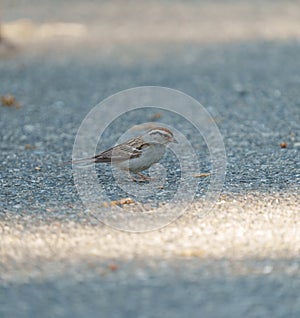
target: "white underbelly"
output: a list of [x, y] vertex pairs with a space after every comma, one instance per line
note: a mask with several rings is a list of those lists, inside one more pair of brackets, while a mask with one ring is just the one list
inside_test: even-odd
[[155, 163], [159, 162], [163, 157], [165, 153], [165, 146], [163, 145], [155, 145], [155, 147], [151, 146], [144, 150], [143, 154], [140, 157], [132, 159], [128, 162], [129, 161], [120, 162], [115, 164], [119, 169], [124, 170], [129, 170], [133, 172], [139, 172], [147, 169]]

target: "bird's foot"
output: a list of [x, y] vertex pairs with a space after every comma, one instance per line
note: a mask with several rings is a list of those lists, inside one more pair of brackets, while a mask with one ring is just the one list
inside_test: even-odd
[[136, 182], [146, 182], [151, 180], [151, 177], [144, 175], [140, 173], [136, 173], [137, 176], [138, 174], [139, 178], [133, 177], [132, 178], [133, 181]]

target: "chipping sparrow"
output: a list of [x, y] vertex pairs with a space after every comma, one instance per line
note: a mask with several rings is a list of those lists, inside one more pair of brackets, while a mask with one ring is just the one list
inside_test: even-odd
[[166, 150], [166, 145], [172, 142], [177, 143], [177, 142], [172, 133], [169, 129], [162, 127], [154, 127], [146, 133], [140, 136], [135, 137], [113, 147], [95, 156], [90, 158], [73, 161], [73, 163], [80, 163], [84, 162], [95, 163], [109, 163], [114, 165], [124, 171], [129, 171], [139, 176], [142, 179], [137, 179], [133, 178], [134, 181], [145, 181], [150, 179], [149, 177], [142, 174], [140, 172], [147, 169], [154, 164], [160, 161], [164, 155]]

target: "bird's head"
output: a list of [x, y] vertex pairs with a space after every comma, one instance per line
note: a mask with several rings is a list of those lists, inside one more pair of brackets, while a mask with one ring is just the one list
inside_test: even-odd
[[149, 130], [146, 135], [148, 140], [148, 142], [157, 143], [161, 144], [166, 145], [171, 142], [178, 143], [173, 134], [169, 129], [162, 127], [156, 127]]

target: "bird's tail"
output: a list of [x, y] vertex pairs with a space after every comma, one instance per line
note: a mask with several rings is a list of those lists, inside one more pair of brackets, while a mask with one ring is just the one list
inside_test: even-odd
[[78, 164], [84, 166], [88, 166], [94, 164], [96, 161], [94, 157], [90, 157], [92, 158], [87, 158], [75, 160], [64, 162], [60, 165], [66, 166], [64, 165], [68, 165], [75, 164], [77, 165]]

